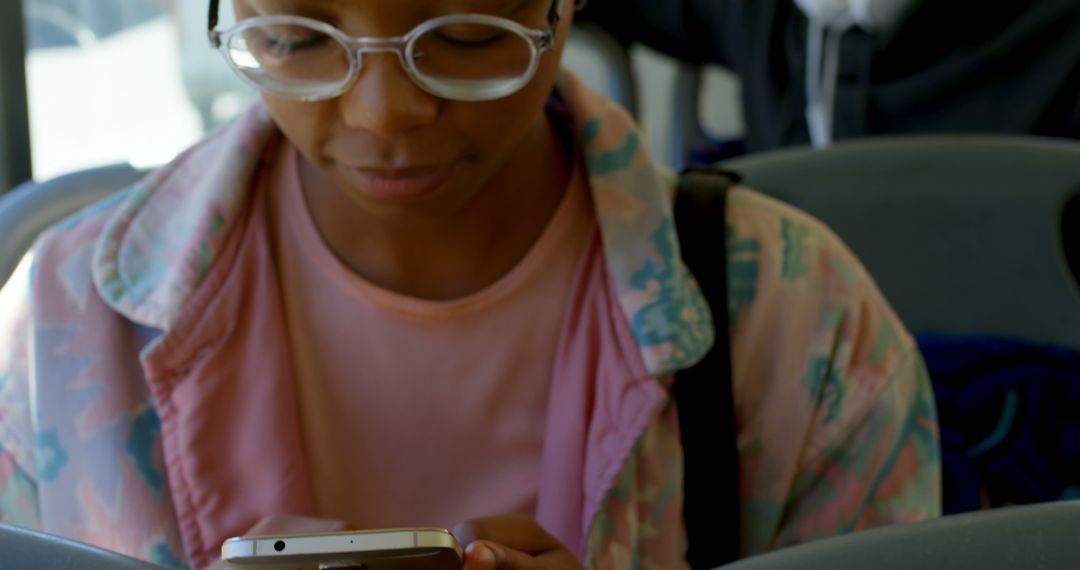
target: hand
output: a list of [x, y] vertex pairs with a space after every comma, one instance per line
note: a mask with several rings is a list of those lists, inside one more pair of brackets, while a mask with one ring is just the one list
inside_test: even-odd
[[521, 516], [501, 516], [476, 519], [458, 526], [453, 533], [460, 543], [465, 546], [465, 570], [584, 570], [572, 552], [547, 532], [532, 518]]

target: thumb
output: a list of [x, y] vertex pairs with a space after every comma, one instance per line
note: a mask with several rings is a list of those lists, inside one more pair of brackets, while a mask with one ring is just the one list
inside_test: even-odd
[[488, 541], [474, 541], [466, 547], [464, 570], [536, 570], [540, 567], [532, 556]]

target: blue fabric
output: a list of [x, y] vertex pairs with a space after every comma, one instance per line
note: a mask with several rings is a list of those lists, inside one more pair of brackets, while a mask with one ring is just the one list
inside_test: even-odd
[[744, 139], [734, 139], [730, 140], [710, 140], [710, 144], [707, 147], [698, 149], [691, 148], [687, 150], [687, 165], [694, 166], [706, 166], [747, 154], [748, 150], [746, 140]]
[[1034, 344], [1018, 340], [973, 335], [917, 334], [917, 339], [933, 380], [939, 415], [942, 441], [944, 513], [950, 514], [1013, 504], [1027, 504], [1080, 497], [1080, 351]]

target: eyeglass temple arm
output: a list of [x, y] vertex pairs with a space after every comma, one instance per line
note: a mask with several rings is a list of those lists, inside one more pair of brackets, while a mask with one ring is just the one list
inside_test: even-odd
[[215, 48], [221, 47], [219, 33], [216, 29], [219, 21], [219, 4], [220, 0], [210, 0], [208, 14], [208, 24], [207, 33], [212, 46]]
[[[551, 7], [548, 13], [548, 20], [553, 37], [554, 36], [562, 17], [562, 6], [564, 2], [563, 0], [553, 0]], [[587, 4], [589, 0], [574, 0], [575, 10], [578, 11], [582, 10]], [[218, 0], [214, 0], [215, 5]]]
[[210, 0], [208, 15], [208, 32], [212, 31], [217, 27], [219, 18], [219, 4], [220, 0]]

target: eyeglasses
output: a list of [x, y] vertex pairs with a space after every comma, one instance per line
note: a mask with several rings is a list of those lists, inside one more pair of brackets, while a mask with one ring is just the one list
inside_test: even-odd
[[509, 96], [528, 84], [535, 74], [542, 54], [552, 49], [562, 13], [562, 0], [554, 0], [547, 14], [548, 30], [533, 29], [506, 18], [477, 14], [460, 14], [438, 17], [422, 23], [402, 37], [353, 37], [325, 22], [305, 17], [286, 15], [245, 19], [225, 31], [217, 31], [219, 0], [211, 0], [208, 34], [212, 47], [220, 51], [240, 77], [256, 87], [278, 97], [307, 101], [333, 99], [348, 90], [360, 73], [365, 53], [396, 53], [407, 74], [420, 88], [437, 97], [461, 101], [487, 101]]

